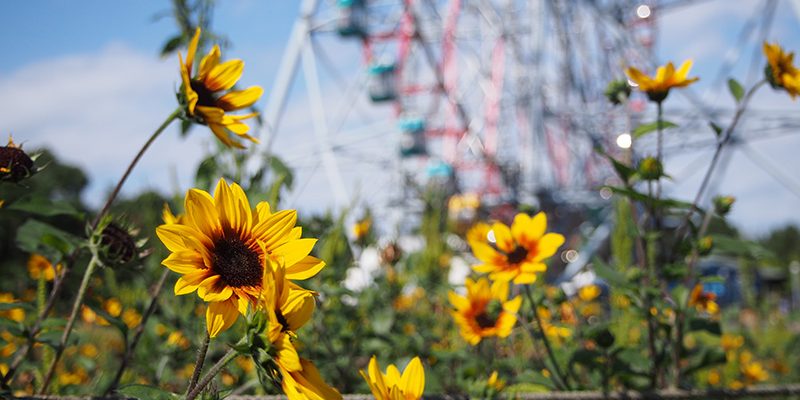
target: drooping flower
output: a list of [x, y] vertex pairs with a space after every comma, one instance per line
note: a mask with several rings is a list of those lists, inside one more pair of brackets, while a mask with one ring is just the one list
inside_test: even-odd
[[794, 66], [793, 62], [794, 52], [786, 52], [777, 44], [763, 43], [763, 51], [767, 60], [767, 66], [765, 72], [766, 77], [773, 88], [782, 88], [786, 90], [793, 99], [800, 94], [800, 69]]
[[719, 311], [719, 307], [715, 300], [716, 300], [716, 294], [709, 292], [704, 292], [702, 284], [697, 284], [690, 293], [689, 306], [694, 306], [698, 311], [705, 312], [709, 314], [715, 314]]
[[232, 115], [227, 112], [245, 109], [254, 104], [263, 95], [263, 89], [256, 85], [243, 90], [229, 91], [239, 80], [243, 72], [244, 61], [236, 59], [220, 63], [220, 47], [216, 44], [209, 53], [201, 59], [197, 74], [193, 76], [193, 68], [201, 31], [198, 27], [189, 45], [185, 62], [179, 52], [180, 70], [182, 85], [179, 97], [188, 117], [197, 122], [208, 126], [217, 137], [228, 147], [245, 148], [242, 144], [230, 137], [230, 133], [258, 144], [258, 140], [247, 134], [249, 127], [241, 121], [256, 116], [256, 113], [241, 115]]
[[543, 261], [554, 254], [564, 242], [564, 237], [556, 233], [546, 233], [547, 221], [545, 214], [541, 212], [532, 217], [523, 213], [517, 214], [510, 228], [502, 223], [496, 222], [491, 226], [491, 230], [481, 237], [477, 233], [486, 229], [479, 224], [468, 236], [469, 243], [472, 248], [474, 254], [483, 264], [473, 266], [473, 270], [480, 273], [489, 273], [490, 279], [507, 282], [512, 280], [516, 284], [528, 284], [536, 281], [538, 273], [544, 272], [547, 268]]
[[634, 67], [628, 67], [625, 71], [626, 75], [636, 84], [640, 90], [646, 93], [651, 101], [660, 102], [666, 98], [671, 88], [681, 87], [685, 87], [700, 79], [696, 77], [692, 78], [687, 77], [693, 63], [691, 59], [685, 61], [677, 71], [671, 61], [663, 66], [659, 66], [654, 77], [650, 77]]
[[237, 319], [239, 314], [245, 314], [250, 304], [256, 304], [261, 294], [265, 257], [282, 258], [286, 269], [286, 279], [302, 280], [312, 277], [324, 267], [324, 262], [309, 255], [317, 239], [301, 239], [301, 228], [295, 227], [296, 213], [293, 209], [273, 213], [266, 202], [259, 203], [255, 209], [251, 209], [246, 195], [238, 184], [228, 185], [223, 178], [219, 180], [213, 197], [207, 192], [193, 188], [186, 194], [184, 224], [165, 224], [158, 227], [156, 233], [171, 253], [161, 264], [182, 275], [175, 284], [175, 295], [182, 295], [197, 291], [198, 296], [209, 303], [206, 313], [207, 325], [210, 336], [214, 337], [231, 326]]
[[267, 315], [267, 336], [269, 340], [273, 359], [282, 378], [281, 385], [284, 392], [290, 400], [333, 400], [342, 398], [338, 391], [326, 384], [312, 362], [299, 356], [293, 342], [295, 338], [295, 331], [310, 320], [315, 306], [314, 293], [299, 287], [285, 279], [286, 271], [279, 257], [274, 262], [268, 256], [265, 260], [265, 271], [262, 283], [263, 287], [260, 306]]
[[393, 363], [388, 366], [385, 374], [382, 372], [375, 356], [373, 355], [369, 363], [367, 372], [360, 370], [359, 372], [368, 384], [376, 400], [416, 400], [421, 398], [424, 392], [425, 378], [424, 370], [421, 361], [418, 357], [414, 357], [408, 364], [401, 374], [397, 367]]
[[497, 336], [503, 338], [509, 336], [517, 320], [516, 314], [520, 307], [523, 299], [519, 296], [508, 301], [509, 285], [507, 281], [495, 281], [490, 285], [487, 279], [481, 278], [476, 281], [467, 278], [465, 284], [467, 292], [466, 296], [459, 295], [453, 291], [449, 292], [449, 301], [456, 309], [450, 312], [459, 328], [461, 336], [472, 345], [476, 345], [485, 337]]

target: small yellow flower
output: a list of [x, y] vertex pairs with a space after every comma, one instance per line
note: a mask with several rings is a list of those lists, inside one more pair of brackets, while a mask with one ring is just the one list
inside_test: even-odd
[[705, 312], [712, 315], [719, 313], [719, 305], [715, 302], [716, 298], [716, 294], [709, 292], [704, 292], [702, 284], [697, 284], [693, 289], [690, 295], [689, 302], [689, 306], [694, 306], [698, 311]]
[[61, 271], [62, 265], [58, 264], [54, 269], [53, 265], [43, 256], [38, 254], [32, 254], [27, 263], [28, 272], [31, 279], [37, 280], [43, 277], [47, 281], [52, 281], [55, 279], [56, 271]]
[[746, 387], [755, 383], [766, 381], [769, 377], [769, 374], [760, 362], [749, 362], [740, 364], [740, 368], [744, 382], [743, 382]]
[[[201, 31], [198, 27], [189, 45], [185, 62], [179, 52], [180, 70], [182, 82], [181, 93], [182, 101], [185, 105], [187, 115], [197, 122], [207, 125], [222, 143], [230, 147], [245, 148], [242, 144], [230, 137], [230, 133], [258, 144], [258, 140], [247, 134], [249, 127], [240, 121], [256, 116], [256, 113], [241, 115], [231, 115], [227, 112], [249, 108], [263, 95], [263, 89], [257, 85], [243, 90], [229, 91], [239, 80], [243, 72], [244, 61], [237, 59], [220, 63], [220, 47], [216, 44], [209, 53], [201, 60], [197, 74], [192, 76], [195, 56], [199, 41]], [[220, 96], [218, 93], [228, 91]]]
[[[474, 233], [467, 235], [471, 239], [469, 243], [475, 256], [484, 263], [473, 266], [473, 270], [479, 273], [488, 273], [491, 280], [508, 282], [512, 281], [516, 284], [528, 284], [537, 281], [537, 274], [546, 271], [547, 267], [543, 261], [553, 255], [564, 242], [564, 237], [556, 233], [546, 233], [547, 223], [546, 215], [541, 212], [532, 217], [524, 213], [517, 214], [511, 227], [499, 222], [495, 222], [488, 233], [482, 238]], [[478, 227], [476, 232], [482, 233], [484, 227]]]
[[522, 298], [518, 296], [508, 301], [509, 287], [509, 282], [495, 281], [490, 285], [487, 279], [481, 278], [477, 281], [467, 278], [466, 282], [467, 296], [462, 296], [452, 291], [449, 292], [449, 301], [456, 309], [450, 312], [459, 328], [461, 336], [472, 345], [476, 345], [485, 337], [496, 336], [502, 338], [509, 336], [517, 320], [516, 312], [520, 309]]
[[498, 371], [494, 370], [487, 381], [487, 386], [497, 391], [502, 391], [505, 386], [505, 380], [499, 378]]
[[578, 296], [582, 301], [587, 302], [593, 301], [595, 299], [601, 294], [601, 289], [596, 285], [588, 285], [580, 288], [578, 292]]
[[401, 374], [396, 366], [392, 364], [388, 366], [385, 374], [381, 372], [380, 367], [375, 356], [373, 355], [368, 366], [368, 373], [361, 370], [359, 372], [368, 384], [376, 400], [416, 400], [421, 398], [424, 392], [425, 378], [424, 370], [421, 361], [418, 357], [414, 357], [409, 363]]
[[768, 63], [767, 79], [773, 87], [785, 89], [793, 99], [800, 94], [800, 69], [794, 66], [793, 62], [794, 52], [785, 53], [783, 49], [777, 44], [770, 44], [766, 41], [763, 46], [763, 50]]
[[[0, 318], [6, 318], [18, 322], [22, 322], [25, 318], [26, 314], [24, 308], [12, 308], [4, 311], [0, 311]], [[14, 303], [18, 301], [13, 294], [9, 293], [0, 293], [0, 303]]]
[[82, 356], [89, 358], [96, 358], [99, 353], [97, 347], [93, 344], [90, 343], [88, 344], [81, 345], [79, 351]]
[[707, 376], [707, 380], [708, 384], [712, 386], [718, 386], [721, 380], [721, 375], [719, 371], [715, 370], [711, 370]]
[[190, 341], [179, 331], [174, 331], [169, 334], [167, 340], [167, 344], [171, 346], [180, 347], [178, 348], [187, 349], [190, 345]]
[[131, 329], [139, 325], [143, 317], [134, 309], [125, 309], [122, 314], [122, 321]]
[[371, 218], [367, 217], [356, 223], [353, 227], [353, 234], [356, 240], [360, 240], [364, 239], [369, 232], [372, 225], [372, 221]]
[[122, 304], [118, 299], [114, 298], [109, 298], [104, 302], [103, 307], [106, 312], [111, 316], [116, 318], [120, 316], [122, 312]]
[[724, 334], [721, 337], [720, 342], [722, 349], [727, 353], [736, 350], [741, 347], [744, 343], [744, 337], [740, 335]]
[[674, 65], [670, 62], [663, 66], [658, 67], [655, 76], [651, 78], [636, 68], [632, 67], [628, 67], [625, 72], [632, 81], [637, 84], [639, 89], [647, 94], [651, 101], [660, 102], [666, 98], [671, 88], [680, 87], [685, 87], [700, 79], [696, 77], [692, 78], [686, 78], [692, 66], [692, 60], [686, 60], [676, 72]]

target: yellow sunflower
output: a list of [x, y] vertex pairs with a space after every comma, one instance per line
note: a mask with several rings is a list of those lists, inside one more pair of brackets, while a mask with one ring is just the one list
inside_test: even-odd
[[409, 363], [401, 374], [396, 366], [392, 364], [388, 366], [385, 374], [381, 372], [380, 367], [374, 354], [369, 363], [367, 373], [360, 369], [359, 372], [368, 384], [376, 400], [416, 400], [421, 398], [424, 392], [425, 378], [424, 370], [421, 361], [418, 357], [414, 357]]
[[[230, 147], [245, 148], [242, 144], [230, 137], [229, 132], [258, 144], [256, 139], [247, 134], [249, 126], [240, 121], [256, 116], [256, 113], [241, 115], [231, 115], [226, 112], [244, 109], [254, 104], [263, 95], [263, 89], [258, 86], [253, 86], [243, 90], [228, 91], [239, 81], [243, 71], [244, 61], [237, 59], [220, 63], [220, 47], [216, 44], [209, 53], [201, 59], [197, 75], [192, 76], [194, 60], [201, 32], [198, 27], [189, 45], [185, 62], [179, 52], [180, 69], [182, 84], [180, 95], [188, 116], [198, 122], [209, 126], [213, 133], [225, 144]], [[229, 92], [220, 95], [224, 90]]]
[[256, 304], [261, 292], [266, 257], [281, 258], [286, 266], [286, 279], [301, 280], [312, 277], [324, 267], [324, 262], [309, 255], [317, 239], [301, 239], [301, 228], [295, 227], [296, 211], [286, 210], [273, 213], [266, 202], [260, 202], [253, 211], [244, 192], [238, 184], [228, 185], [223, 178], [219, 180], [213, 197], [207, 192], [193, 188], [186, 193], [184, 223], [163, 224], [156, 229], [157, 235], [171, 253], [161, 264], [182, 275], [175, 284], [174, 290], [176, 295], [184, 295], [197, 291], [198, 296], [209, 303], [206, 314], [208, 332], [212, 338], [230, 327], [237, 319], [239, 314], [245, 314], [249, 304]]
[[523, 299], [519, 296], [508, 301], [509, 283], [506, 281], [495, 281], [490, 285], [487, 279], [481, 278], [477, 281], [467, 278], [465, 283], [467, 291], [466, 297], [459, 295], [453, 291], [449, 292], [449, 301], [455, 308], [451, 313], [456, 323], [459, 327], [461, 336], [472, 345], [477, 345], [483, 337], [497, 336], [503, 338], [509, 335], [517, 320], [516, 314], [520, 307]]
[[512, 280], [516, 284], [528, 284], [536, 281], [538, 273], [546, 271], [546, 266], [543, 261], [554, 254], [564, 242], [564, 237], [556, 233], [546, 233], [547, 223], [545, 214], [541, 212], [532, 217], [523, 213], [517, 214], [511, 227], [499, 222], [494, 223], [486, 235], [479, 235], [474, 232], [484, 233], [486, 226], [479, 223], [467, 237], [474, 254], [483, 264], [473, 266], [473, 270], [480, 273], [489, 273], [490, 279], [508, 282]]
[[800, 94], [800, 70], [794, 66], [793, 61], [794, 53], [790, 52], [786, 53], [778, 44], [770, 44], [765, 42], [763, 46], [763, 50], [768, 63], [766, 74], [768, 80], [773, 87], [779, 87], [785, 89], [793, 99]]
[[628, 67], [625, 71], [626, 75], [635, 83], [638, 85], [639, 90], [645, 92], [652, 101], [659, 102], [663, 101], [667, 96], [671, 88], [680, 87], [685, 87], [699, 80], [697, 77], [689, 78], [687, 76], [693, 64], [692, 60], [686, 60], [677, 71], [671, 61], [665, 65], [658, 67], [655, 76], [651, 78], [639, 70], [633, 67]]

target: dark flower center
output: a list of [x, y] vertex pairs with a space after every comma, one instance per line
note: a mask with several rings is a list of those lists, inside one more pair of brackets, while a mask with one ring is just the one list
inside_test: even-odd
[[191, 80], [190, 84], [192, 89], [196, 92], [198, 96], [198, 100], [197, 105], [211, 107], [216, 107], [216, 102], [217, 100], [213, 92], [206, 87], [203, 83], [197, 80]]
[[214, 244], [214, 248], [212, 254], [213, 271], [219, 275], [224, 284], [231, 287], [254, 286], [258, 286], [261, 282], [263, 271], [262, 264], [257, 253], [249, 247], [238, 237], [232, 237], [226, 236], [217, 240]]
[[475, 318], [476, 322], [480, 328], [484, 329], [494, 327], [502, 311], [502, 303], [496, 299], [492, 299], [486, 306], [482, 313], [477, 315]]
[[518, 245], [511, 253], [507, 254], [507, 259], [509, 263], [513, 264], [517, 264], [525, 260], [528, 254], [528, 250], [524, 247]]
[[32, 160], [24, 151], [19, 148], [10, 146], [0, 146], [0, 168], [8, 169], [8, 171], [0, 172], [0, 180], [7, 180], [13, 182], [18, 182], [24, 178], [28, 177], [32, 173], [34, 165]]

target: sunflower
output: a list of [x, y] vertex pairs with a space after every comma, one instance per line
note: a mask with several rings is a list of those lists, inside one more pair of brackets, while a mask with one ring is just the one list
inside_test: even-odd
[[467, 278], [466, 282], [467, 296], [462, 296], [452, 291], [448, 293], [450, 302], [455, 308], [451, 313], [460, 329], [461, 336], [472, 345], [477, 345], [483, 337], [497, 336], [503, 338], [509, 335], [517, 320], [516, 314], [520, 307], [522, 300], [520, 295], [508, 301], [509, 283], [506, 281], [494, 281], [490, 287], [488, 279], [481, 278], [477, 281]]
[[516, 284], [526, 284], [536, 282], [537, 274], [546, 271], [546, 266], [543, 261], [554, 254], [564, 241], [564, 237], [556, 233], [546, 233], [547, 223], [545, 214], [541, 212], [532, 217], [523, 213], [517, 214], [510, 228], [504, 224], [499, 222], [494, 223], [486, 234], [480, 235], [475, 232], [485, 232], [486, 224], [478, 224], [468, 235], [468, 240], [474, 254], [483, 264], [473, 266], [473, 270], [480, 273], [489, 273], [490, 279], [508, 282], [512, 280]]
[[266, 202], [260, 202], [253, 211], [242, 188], [236, 184], [228, 185], [223, 178], [219, 180], [213, 198], [209, 193], [198, 189], [188, 190], [185, 200], [184, 222], [160, 225], [155, 232], [171, 253], [161, 264], [182, 275], [175, 284], [174, 290], [176, 295], [184, 295], [197, 291], [198, 296], [209, 303], [206, 314], [208, 332], [212, 338], [230, 327], [237, 319], [239, 314], [245, 314], [250, 304], [256, 304], [261, 294], [265, 261], [267, 257], [281, 258], [286, 266], [286, 279], [301, 280], [312, 277], [324, 267], [324, 262], [308, 255], [317, 239], [300, 239], [302, 229], [295, 226], [296, 210], [285, 210], [273, 213]]
[[373, 355], [368, 366], [368, 372], [359, 369], [359, 372], [368, 384], [376, 400], [413, 400], [420, 399], [423, 394], [425, 382], [425, 376], [423, 367], [419, 357], [414, 357], [409, 363], [401, 374], [396, 366], [392, 364], [388, 366], [385, 374], [381, 372], [380, 367], [375, 356]]
[[765, 42], [763, 46], [763, 51], [767, 60], [768, 64], [766, 68], [766, 78], [774, 88], [782, 88], [786, 90], [793, 99], [800, 94], [800, 70], [793, 65], [794, 52], [785, 53], [783, 49], [777, 44], [770, 44]]
[[268, 256], [265, 260], [265, 271], [262, 283], [263, 290], [260, 305], [268, 315], [267, 334], [273, 353], [273, 359], [282, 378], [281, 385], [284, 392], [290, 400], [298, 399], [342, 399], [341, 395], [334, 389], [325, 383], [312, 362], [299, 356], [293, 342], [296, 330], [310, 320], [315, 306], [314, 292], [303, 289], [285, 279], [286, 271], [279, 258], [273, 262]]
[[688, 301], [689, 306], [694, 306], [698, 311], [705, 312], [712, 315], [718, 313], [719, 307], [715, 300], [716, 300], [716, 294], [704, 291], [702, 284], [697, 284], [690, 293], [689, 302]]
[[[258, 86], [253, 86], [243, 90], [229, 91], [241, 77], [244, 66], [244, 61], [237, 59], [220, 63], [220, 48], [215, 44], [211, 51], [202, 59], [196, 76], [192, 76], [194, 62], [201, 31], [198, 27], [189, 45], [185, 62], [179, 52], [180, 71], [183, 85], [178, 96], [186, 107], [186, 114], [194, 121], [207, 125], [218, 138], [226, 145], [230, 147], [245, 148], [242, 144], [230, 137], [229, 132], [258, 144], [258, 140], [248, 135], [249, 127], [240, 121], [256, 116], [257, 112], [243, 115], [231, 115], [226, 113], [250, 107], [263, 95], [263, 89]], [[219, 94], [224, 91], [228, 93]]]
[[699, 80], [697, 77], [691, 78], [686, 78], [693, 64], [692, 60], [686, 60], [676, 72], [674, 65], [670, 62], [663, 66], [658, 67], [655, 76], [651, 78], [639, 70], [633, 67], [628, 67], [625, 71], [626, 75], [636, 84], [640, 90], [646, 93], [651, 101], [660, 102], [666, 98], [671, 88], [678, 87], [685, 87]]

